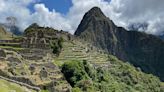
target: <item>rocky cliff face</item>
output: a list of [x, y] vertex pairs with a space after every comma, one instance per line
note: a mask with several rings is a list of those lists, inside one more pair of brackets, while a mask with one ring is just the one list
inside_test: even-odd
[[160, 79], [164, 80], [164, 73], [163, 69], [164, 65], [164, 42], [160, 39], [152, 35], [150, 35], [143, 33], [135, 31], [128, 31], [121, 27], [117, 27], [113, 22], [113, 21], [106, 17], [102, 12], [100, 8], [96, 7], [94, 7], [84, 15], [83, 19], [77, 29], [75, 33], [75, 35], [87, 41], [100, 48], [105, 50], [105, 51], [118, 57], [119, 59], [130, 62], [132, 64], [137, 67], [139, 67], [145, 72], [154, 74], [160, 77]]

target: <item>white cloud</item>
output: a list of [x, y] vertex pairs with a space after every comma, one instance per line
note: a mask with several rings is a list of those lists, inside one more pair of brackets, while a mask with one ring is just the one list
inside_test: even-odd
[[34, 9], [35, 7], [35, 13], [32, 14], [31, 17], [32, 20], [30, 21], [38, 23], [43, 26], [47, 26], [56, 28], [60, 30], [62, 29], [65, 30], [71, 30], [71, 28], [70, 24], [69, 24], [67, 19], [63, 17], [64, 16], [54, 10], [53, 11], [49, 11], [49, 9], [44, 6], [46, 5], [42, 4], [35, 4]]
[[35, 22], [42, 26], [47, 26], [55, 28], [61, 30], [61, 29], [66, 30], [72, 30], [72, 29], [67, 19], [63, 17], [63, 15], [55, 11], [56, 10], [51, 11], [50, 12], [48, 8], [46, 8], [44, 4], [37, 4], [37, 2], [34, 6], [35, 12], [33, 13], [31, 13], [29, 9], [27, 7], [29, 4], [34, 3], [40, 0], [0, 0], [0, 22], [2, 23], [6, 22], [6, 17], [11, 16], [13, 16], [17, 18], [18, 22], [18, 24], [17, 24], [20, 28], [24, 30], [26, 28], [31, 24]]
[[[61, 13], [55, 11], [55, 10], [51, 11], [43, 4], [37, 4], [37, 0], [0, 0], [0, 18], [1, 22], [5, 22], [5, 17], [10, 16], [14, 16], [18, 18], [19, 23], [18, 25], [23, 29], [24, 29], [30, 25], [31, 23], [36, 22], [41, 25], [44, 26], [49, 26], [60, 30], [61, 29], [73, 33], [76, 29], [82, 18], [85, 13], [86, 12], [93, 7], [96, 6], [100, 7], [105, 14], [106, 15], [115, 22], [116, 25], [126, 27], [130, 24], [133, 23], [148, 23], [148, 30], [146, 30], [146, 32], [154, 34], [158, 34], [158, 35], [163, 32], [164, 27], [163, 26], [164, 20], [162, 17], [164, 16], [164, 12], [162, 11], [164, 7], [164, 0], [137, 0], [111, 0], [111, 2], [106, 2], [109, 0], [72, 0], [72, 2], [73, 6], [71, 7], [66, 15], [62, 15]], [[34, 7], [35, 11], [34, 13], [31, 13], [27, 6], [32, 3], [35, 3]]]
[[126, 27], [131, 23], [148, 23], [148, 29], [145, 31], [148, 33], [160, 35], [160, 34], [163, 30], [164, 33], [164, 27], [162, 26], [164, 22], [164, 19], [162, 18], [164, 15], [163, 9], [164, 7], [164, 0], [133, 0], [112, 0], [111, 3], [112, 11], [114, 15], [118, 15], [116, 14], [120, 15], [115, 18], [118, 20], [114, 20], [117, 22], [120, 21], [124, 23], [124, 27]]
[[3, 5], [1, 6], [0, 7], [0, 15], [1, 13], [0, 18], [0, 22], [4, 22], [3, 23], [6, 21], [6, 17], [13, 16], [17, 18], [19, 22], [18, 24], [22, 29], [26, 27], [27, 27], [28, 18], [30, 18], [30, 10], [26, 8], [26, 6], [34, 1], [35, 0], [0, 0], [0, 5]]

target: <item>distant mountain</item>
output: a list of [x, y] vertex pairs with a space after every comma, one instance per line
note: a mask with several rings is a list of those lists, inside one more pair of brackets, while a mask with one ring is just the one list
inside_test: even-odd
[[128, 29], [132, 31], [142, 31], [142, 32], [146, 31], [148, 27], [148, 23], [133, 23], [129, 25], [128, 24]]
[[160, 35], [159, 37], [163, 40], [164, 40], [164, 35]]
[[17, 36], [22, 35], [23, 31], [22, 33], [20, 29], [18, 26], [6, 24], [4, 23], [0, 23], [0, 26], [4, 27], [6, 31], [7, 30], [9, 32], [13, 33], [15, 35], [19, 35]]
[[104, 15], [100, 8], [96, 7], [94, 7], [85, 14], [82, 20], [75, 33], [76, 36], [89, 42], [95, 46], [96, 46], [106, 51], [107, 52], [116, 56], [120, 59], [124, 61], [127, 61], [134, 65], [134, 66], [139, 67], [145, 72], [147, 73], [151, 73], [155, 75], [160, 77], [160, 79], [164, 81], [164, 73], [163, 69], [164, 65], [164, 43], [162, 40], [155, 36], [146, 34], [141, 32], [135, 31], [128, 31], [122, 27], [118, 27], [113, 23], [114, 22]]

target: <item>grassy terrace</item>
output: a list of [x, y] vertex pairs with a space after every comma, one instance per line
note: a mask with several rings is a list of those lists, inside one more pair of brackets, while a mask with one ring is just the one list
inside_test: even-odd
[[25, 48], [18, 47], [8, 46], [0, 46], [0, 48], [5, 49], [12, 49], [18, 51], [25, 49]]
[[108, 61], [108, 55], [104, 54], [101, 54], [95, 50], [91, 50], [88, 52], [86, 52], [87, 45], [85, 44], [80, 43], [82, 42], [76, 42], [76, 41], [72, 43], [73, 42], [67, 42], [67, 41], [63, 43], [63, 49], [60, 54], [59, 57], [55, 58], [54, 63], [54, 64], [58, 66], [62, 66], [63, 63], [68, 61], [77, 60], [81, 61], [86, 60], [94, 64], [100, 65], [100, 66], [105, 64], [110, 62], [106, 62]]
[[0, 46], [11, 46], [16, 47], [20, 47], [22, 45], [19, 43], [9, 43], [7, 42], [3, 43], [5, 42], [0, 42]]
[[0, 92], [37, 92], [29, 89], [27, 89], [27, 88], [14, 83], [13, 83], [0, 79], [0, 86], [1, 84], [0, 88]]

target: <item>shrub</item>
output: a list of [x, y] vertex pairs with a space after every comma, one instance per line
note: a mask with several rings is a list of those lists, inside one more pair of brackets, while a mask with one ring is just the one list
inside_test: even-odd
[[118, 66], [113, 66], [112, 65], [110, 69], [101, 68], [94, 69], [91, 64], [90, 64], [86, 61], [81, 62], [79, 61], [68, 61], [70, 62], [65, 62], [62, 67], [62, 71], [66, 78], [73, 88], [73, 92], [82, 92], [80, 91], [87, 92], [129, 92], [163, 92], [162, 88], [159, 87], [161, 87], [159, 79], [151, 75], [143, 73], [138, 71], [128, 63], [121, 63], [117, 61], [114, 61], [117, 63], [113, 63]]
[[57, 55], [57, 57], [60, 53], [63, 47], [62, 45], [63, 41], [63, 38], [58, 38], [60, 39], [57, 39], [53, 41], [52, 40], [50, 44], [52, 49], [53, 49], [53, 53]]
[[80, 88], [76, 87], [72, 89], [72, 92], [82, 92]]
[[72, 86], [74, 87], [76, 83], [77, 85], [77, 82], [83, 80], [84, 79], [88, 79], [89, 78], [86, 72], [85, 71], [84, 67], [82, 62], [76, 61], [68, 61], [70, 62], [65, 62], [62, 67], [62, 71], [65, 76], [67, 80], [71, 85]]

